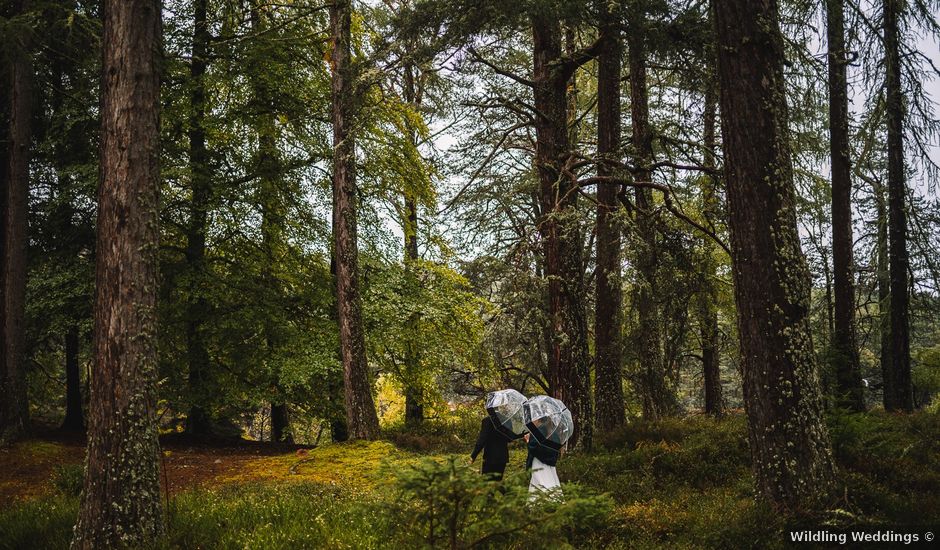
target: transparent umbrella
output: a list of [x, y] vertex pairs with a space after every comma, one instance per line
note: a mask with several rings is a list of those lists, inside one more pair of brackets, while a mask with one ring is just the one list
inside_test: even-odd
[[523, 417], [523, 404], [526, 400], [524, 395], [513, 389], [505, 389], [488, 393], [485, 400], [485, 408], [497, 430], [510, 440], [521, 438], [527, 432]]
[[562, 401], [545, 395], [540, 395], [528, 399], [524, 404], [523, 408], [525, 425], [540, 444], [559, 450], [569, 439], [573, 431], [574, 425], [571, 413]]

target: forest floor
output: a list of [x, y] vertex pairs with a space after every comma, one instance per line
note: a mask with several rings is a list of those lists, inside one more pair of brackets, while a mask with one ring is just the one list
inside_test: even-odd
[[[612, 507], [603, 522], [566, 539], [577, 548], [783, 548], [786, 531], [796, 526], [909, 525], [940, 525], [940, 413], [923, 412], [908, 416], [874, 413], [829, 416], [829, 426], [839, 470], [839, 490], [821, 513], [784, 515], [754, 500], [744, 419], [739, 414], [721, 421], [696, 416], [651, 423], [635, 422], [599, 441], [594, 451], [564, 457], [557, 468], [564, 484], [607, 495]], [[392, 428], [381, 441], [328, 444], [312, 449], [246, 441], [206, 443], [178, 436], [164, 438], [161, 468], [168, 516], [167, 548], [381, 548], [395, 546], [404, 535], [401, 521], [389, 519], [397, 502], [396, 474], [429, 458], [442, 463], [457, 452], [459, 464], [465, 463], [473, 440], [472, 426], [479, 420], [454, 427], [429, 425], [419, 431]], [[82, 441], [48, 433], [0, 450], [0, 548], [36, 547], [65, 548], [78, 505], [83, 448]], [[515, 446], [507, 473], [517, 473], [510, 482], [524, 488], [524, 448]], [[533, 547], [519, 538], [511, 547]]]
[[[185, 437], [161, 438], [162, 457], [161, 466], [162, 485], [169, 498], [194, 489], [257, 481], [289, 481], [366, 486], [379, 481], [373, 475], [383, 460], [392, 457], [404, 458], [416, 455], [387, 442], [352, 442], [340, 445], [332, 444], [315, 449], [297, 445], [282, 445], [245, 440], [238, 441], [226, 440], [207, 442]], [[8, 447], [0, 447], [0, 509], [24, 501], [52, 495], [58, 491], [56, 480], [60, 471], [80, 466], [84, 458], [84, 441], [78, 437], [47, 431]]]

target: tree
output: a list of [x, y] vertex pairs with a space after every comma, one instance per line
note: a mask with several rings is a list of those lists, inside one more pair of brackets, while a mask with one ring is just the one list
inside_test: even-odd
[[890, 286], [889, 310], [890, 314], [890, 376], [885, 376], [884, 397], [884, 408], [889, 411], [913, 411], [913, 395], [910, 358], [909, 285], [908, 273], [910, 266], [907, 248], [906, 190], [904, 158], [903, 129], [905, 118], [901, 77], [901, 60], [899, 26], [902, 15], [902, 2], [898, 0], [885, 0], [883, 4], [883, 30], [884, 34], [888, 172], [887, 182], [888, 224], [888, 255]]
[[[621, 227], [617, 220], [620, 204], [618, 197], [619, 185], [610, 182], [597, 184], [596, 243], [595, 366], [596, 370], [596, 430], [608, 431], [623, 424], [625, 411], [622, 376], [622, 349], [621, 336], [622, 322]], [[604, 44], [598, 56], [597, 97], [597, 136], [598, 176], [613, 176], [615, 171], [605, 160], [619, 161], [621, 132], [620, 86], [622, 49], [619, 6], [601, 0], [599, 7], [600, 37]]]
[[851, 163], [849, 156], [848, 98], [846, 66], [850, 61], [845, 45], [844, 26], [844, 0], [826, 0], [828, 50], [828, 72], [830, 135], [830, 150], [832, 173], [832, 239], [834, 306], [834, 328], [832, 351], [839, 403], [855, 411], [860, 411], [865, 409], [855, 325], [855, 296], [852, 219], [852, 203]]
[[[644, 418], [655, 419], [677, 412], [676, 397], [667, 384], [660, 329], [659, 308], [657, 301], [659, 294], [657, 271], [659, 250], [657, 242], [657, 221], [654, 215], [652, 190], [643, 184], [634, 187], [636, 211], [636, 259], [638, 278], [635, 296], [638, 321], [635, 340], [639, 349], [640, 379]], [[632, 2], [629, 10], [627, 39], [633, 134], [632, 139], [635, 166], [634, 179], [642, 184], [652, 183], [653, 137], [649, 119], [649, 96], [646, 74], [646, 1]]]
[[[717, 417], [722, 415], [724, 406], [720, 373], [718, 310], [718, 291], [716, 287], [716, 248], [711, 238], [705, 237], [703, 241], [704, 255], [703, 275], [699, 297], [699, 316], [704, 388], [704, 412]], [[716, 167], [715, 155], [716, 143], [717, 101], [717, 84], [713, 74], [709, 74], [704, 95], [705, 106], [703, 116], [703, 146], [704, 152], [703, 167], [713, 171]], [[709, 172], [701, 176], [702, 186], [703, 217], [707, 225], [714, 227], [718, 217], [717, 178]]]
[[717, 33], [718, 67], [733, 272], [738, 319], [745, 407], [756, 484], [760, 497], [786, 509], [805, 507], [832, 489], [834, 469], [828, 433], [822, 418], [822, 402], [808, 319], [810, 293], [808, 268], [799, 243], [797, 227], [783, 65], [783, 41], [779, 27], [776, 1], [722, 0], [711, 2]]
[[[26, 41], [28, 31], [21, 30], [14, 36], [4, 40], [7, 52], [0, 68], [5, 88], [0, 91], [0, 113], [4, 122], [0, 134], [0, 241], [0, 378], [0, 391], [3, 395], [0, 411], [0, 442], [11, 441], [24, 435], [29, 426], [29, 412], [25, 381], [24, 324], [26, 281], [27, 217], [29, 190], [29, 163], [31, 143], [31, 124], [33, 73]], [[28, 7], [28, 0], [16, 0], [5, 5], [3, 16], [13, 18], [24, 15]]]
[[156, 417], [156, 321], [159, 172], [159, 53], [161, 49], [161, 8], [159, 0], [107, 0], [102, 7], [104, 16], [101, 115], [101, 160], [98, 205], [94, 354], [84, 486], [72, 548], [151, 546], [162, 532]]
[[208, 106], [206, 75], [209, 57], [210, 33], [208, 23], [208, 0], [193, 0], [193, 14], [192, 52], [190, 64], [190, 116], [188, 136], [189, 144], [190, 199], [185, 254], [189, 275], [188, 303], [186, 313], [186, 342], [190, 406], [186, 426], [188, 433], [207, 435], [213, 427], [210, 412], [205, 409], [213, 393], [211, 382], [210, 359], [206, 340], [205, 327], [209, 304], [205, 297], [204, 279], [207, 275], [206, 256], [206, 243], [209, 201], [212, 191], [212, 173], [206, 141], [206, 118]]
[[569, 407], [575, 420], [575, 429], [569, 444], [590, 447], [593, 433], [591, 422], [593, 418], [589, 366], [588, 362], [586, 312], [584, 301], [584, 268], [581, 236], [574, 213], [578, 195], [575, 181], [565, 172], [571, 153], [568, 128], [568, 83], [577, 68], [592, 58], [592, 54], [582, 51], [563, 56], [561, 45], [561, 28], [558, 15], [547, 9], [533, 12], [530, 16], [533, 30], [533, 80], [536, 138], [535, 161], [539, 187], [541, 218], [538, 223], [544, 251], [544, 276], [547, 281], [548, 312], [551, 334], [548, 384], [551, 391]]
[[339, 0], [330, 6], [330, 22], [332, 46], [330, 60], [332, 71], [331, 93], [333, 136], [333, 245], [335, 249], [338, 318], [342, 361], [344, 372], [344, 391], [348, 433], [352, 438], [371, 439], [378, 436], [378, 421], [373, 399], [365, 352], [365, 340], [362, 322], [362, 306], [359, 285], [357, 230], [357, 198], [355, 135], [358, 97], [354, 66], [350, 57], [351, 0]]

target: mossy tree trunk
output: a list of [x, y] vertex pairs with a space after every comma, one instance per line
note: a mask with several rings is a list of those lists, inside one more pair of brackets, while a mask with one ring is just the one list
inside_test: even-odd
[[333, 235], [336, 265], [337, 305], [342, 362], [344, 370], [344, 391], [348, 433], [350, 437], [358, 439], [373, 439], [378, 436], [378, 423], [366, 358], [359, 279], [357, 233], [357, 195], [355, 141], [355, 118], [359, 101], [354, 80], [355, 71], [350, 56], [351, 1], [338, 0], [330, 5], [332, 83], [333, 171]]
[[733, 273], [738, 319], [745, 409], [748, 417], [748, 431], [757, 491], [762, 498], [784, 509], [808, 508], [833, 488], [834, 466], [828, 433], [823, 420], [823, 407], [808, 318], [810, 306], [810, 276], [797, 231], [793, 175], [782, 62], [784, 58], [776, 1], [714, 0], [712, 6], [718, 38], [718, 66]]
[[159, 449], [156, 420], [156, 310], [159, 226], [158, 215], [159, 179], [159, 53], [161, 49], [161, 6], [159, 0], [106, 0], [103, 5], [104, 24], [101, 96], [101, 156], [98, 201], [94, 351], [85, 478], [77, 525], [74, 531], [72, 548], [150, 547], [161, 534], [163, 524], [158, 471]]
[[826, 0], [828, 51], [828, 71], [831, 163], [832, 169], [832, 237], [833, 263], [834, 310], [835, 318], [832, 352], [839, 404], [856, 411], [861, 411], [865, 408], [855, 324], [855, 297], [853, 241], [851, 200], [852, 190], [849, 148], [848, 91], [846, 69], [849, 59], [845, 46], [844, 25], [844, 0]]
[[[28, 401], [25, 382], [24, 327], [26, 282], [27, 222], [29, 187], [29, 158], [31, 143], [31, 120], [33, 85], [33, 71], [25, 37], [17, 36], [4, 40], [9, 48], [0, 61], [0, 76], [4, 76], [0, 110], [4, 126], [0, 132], [0, 214], [0, 378], [0, 389], [3, 397], [0, 401], [0, 442], [8, 442], [21, 438], [29, 427]], [[25, 0], [5, 3], [3, 15], [10, 18], [23, 15], [29, 6]]]
[[[418, 382], [422, 360], [417, 338], [421, 316], [414, 312], [408, 321], [411, 337], [405, 359], [405, 367], [409, 372], [405, 382], [405, 424], [418, 424], [424, 420], [424, 406], [423, 389]], [[403, 194], [403, 205], [404, 261], [406, 270], [411, 276], [415, 276], [415, 264], [419, 258], [418, 241], [418, 205], [415, 191], [406, 189]], [[406, 63], [403, 69], [403, 99], [415, 109], [420, 108], [423, 94], [420, 84], [416, 82], [416, 67], [411, 63]], [[417, 132], [408, 124], [409, 139], [412, 145], [417, 148]]]
[[[620, 209], [619, 193], [621, 186], [615, 183], [598, 183], [597, 189], [596, 232], [596, 305], [595, 310], [596, 430], [609, 432], [625, 422], [625, 409], [622, 378], [622, 321], [621, 226], [616, 217]], [[599, 159], [597, 170], [599, 176], [617, 175], [615, 168], [603, 160], [619, 161], [621, 133], [620, 83], [621, 75], [622, 42], [620, 34], [620, 13], [617, 5], [612, 6], [605, 0], [598, 2], [600, 30], [603, 46], [598, 56], [597, 97], [597, 155]]]
[[907, 246], [906, 189], [903, 144], [904, 109], [901, 70], [900, 21], [902, 13], [903, 0], [883, 0], [883, 24], [885, 55], [888, 171], [887, 193], [888, 197], [888, 255], [890, 286], [890, 346], [889, 351], [891, 376], [885, 378], [884, 395], [885, 409], [891, 411], [913, 411], [913, 394], [910, 357], [909, 296], [909, 260]]

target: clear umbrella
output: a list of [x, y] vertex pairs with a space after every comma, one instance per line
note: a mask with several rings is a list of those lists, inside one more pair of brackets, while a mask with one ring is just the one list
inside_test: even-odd
[[545, 395], [529, 398], [524, 404], [523, 408], [525, 425], [539, 443], [552, 448], [559, 449], [567, 442], [573, 431], [574, 425], [571, 413], [562, 401]]
[[485, 407], [497, 430], [511, 440], [520, 438], [527, 432], [523, 416], [523, 404], [526, 400], [524, 395], [513, 389], [506, 389], [487, 393], [485, 401]]

